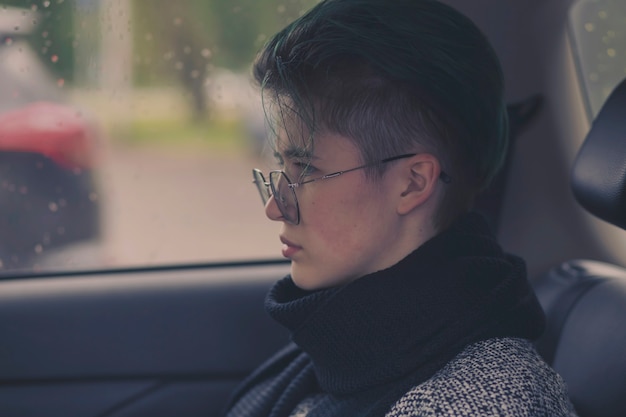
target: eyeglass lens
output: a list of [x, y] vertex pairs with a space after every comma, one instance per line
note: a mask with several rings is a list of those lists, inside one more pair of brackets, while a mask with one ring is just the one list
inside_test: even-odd
[[270, 197], [269, 185], [267, 185], [264, 177], [260, 170], [254, 169], [253, 172], [253, 178], [263, 202], [264, 206], [266, 204]]
[[295, 224], [299, 224], [299, 214], [298, 205], [294, 190], [289, 187], [289, 180], [283, 172], [279, 171], [272, 171], [270, 174], [270, 182], [276, 203], [277, 203], [278, 207], [286, 221]]

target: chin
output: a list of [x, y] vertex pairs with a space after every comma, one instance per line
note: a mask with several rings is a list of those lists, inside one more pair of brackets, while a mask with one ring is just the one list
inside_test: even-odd
[[346, 284], [353, 280], [346, 278], [331, 278], [327, 272], [320, 271], [316, 268], [305, 268], [292, 262], [291, 269], [291, 277], [295, 285], [299, 288], [306, 291], [315, 291], [334, 287]]

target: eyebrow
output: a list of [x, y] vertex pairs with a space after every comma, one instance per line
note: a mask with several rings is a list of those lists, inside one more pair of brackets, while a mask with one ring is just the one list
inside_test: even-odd
[[277, 151], [274, 153], [276, 157], [281, 157], [283, 156], [287, 159], [300, 159], [304, 158], [312, 160], [320, 159], [314, 155], [307, 149], [300, 147], [295, 146], [291, 146], [282, 151], [282, 154]]

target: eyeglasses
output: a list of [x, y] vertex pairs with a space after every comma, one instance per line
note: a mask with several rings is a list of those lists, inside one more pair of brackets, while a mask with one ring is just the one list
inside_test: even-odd
[[[295, 189], [305, 184], [311, 183], [316, 181], [334, 178], [346, 173], [365, 168], [401, 159], [412, 157], [416, 153], [410, 153], [383, 159], [379, 161], [349, 169], [332, 173], [319, 177], [299, 182], [292, 183], [286, 174], [283, 170], [274, 170], [269, 172], [269, 182], [266, 182], [264, 175], [259, 169], [253, 169], [253, 183], [256, 184], [264, 205], [266, 205], [269, 198], [273, 195], [281, 214], [286, 221], [297, 226], [300, 222], [300, 214]], [[440, 177], [444, 182], [449, 183], [451, 180], [449, 176], [442, 171]]]

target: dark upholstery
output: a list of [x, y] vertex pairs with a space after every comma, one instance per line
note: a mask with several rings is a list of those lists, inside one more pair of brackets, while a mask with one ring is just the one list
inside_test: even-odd
[[[626, 269], [605, 263], [583, 260], [573, 260], [556, 267], [533, 284], [548, 319], [546, 332], [538, 342], [537, 347], [542, 356], [562, 375], [569, 387], [571, 399], [581, 417], [626, 417]], [[596, 118], [578, 154], [572, 170], [572, 189], [576, 198], [585, 209], [602, 219], [626, 230], [626, 79], [613, 92]]]
[[591, 129], [576, 158], [572, 172], [572, 188], [574, 195], [578, 201], [586, 210], [604, 220], [626, 230], [626, 78], [614, 90], [595, 119]]
[[534, 286], [548, 319], [546, 332], [537, 345], [539, 352], [565, 380], [568, 386], [571, 399], [581, 417], [622, 417], [626, 416], [626, 319], [626, 270], [606, 263], [576, 260], [567, 262], [552, 270]]

